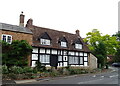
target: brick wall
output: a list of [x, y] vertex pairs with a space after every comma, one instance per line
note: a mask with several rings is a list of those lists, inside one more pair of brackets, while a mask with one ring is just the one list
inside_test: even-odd
[[[32, 38], [33, 38], [32, 34], [21, 33], [19, 32], [6, 31], [0, 30], [0, 41], [1, 39], [2, 34], [11, 35], [12, 36], [12, 40], [26, 40], [31, 46], [32, 44]], [[27, 58], [28, 58], [28, 63], [29, 61], [28, 66], [30, 66], [31, 56], [30, 54]]]
[[12, 40], [26, 40], [31, 46], [32, 44], [32, 34], [29, 34], [17, 32], [7, 31], [0, 30], [0, 31], [2, 34], [0, 34], [0, 38], [1, 40], [1, 35], [3, 34], [10, 35], [12, 36]]

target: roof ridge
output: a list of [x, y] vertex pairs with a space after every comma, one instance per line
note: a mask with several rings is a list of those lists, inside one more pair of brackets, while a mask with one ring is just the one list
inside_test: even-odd
[[35, 27], [45, 29], [55, 31], [65, 33], [73, 35], [77, 35], [75, 34], [63, 31], [53, 29], [44, 27], [41, 27], [33, 25], [33, 27]]

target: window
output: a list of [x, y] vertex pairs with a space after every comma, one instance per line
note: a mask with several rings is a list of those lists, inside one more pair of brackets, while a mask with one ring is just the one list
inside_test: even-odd
[[32, 63], [31, 67], [35, 67], [36, 65], [36, 61], [32, 61]]
[[33, 53], [38, 53], [38, 48], [33, 48], [33, 52], [32, 50]]
[[38, 60], [38, 54], [32, 54], [32, 60]]
[[58, 61], [62, 61], [62, 56], [58, 56]]
[[63, 54], [66, 55], [67, 55], [67, 51], [64, 51]]
[[88, 61], [88, 57], [84, 57], [84, 61]]
[[69, 64], [78, 64], [78, 57], [74, 57], [70, 56], [69, 59]]
[[84, 56], [87, 56], [87, 53], [84, 53]]
[[83, 52], [81, 52], [80, 51], [79, 56], [83, 56]]
[[78, 49], [82, 49], [82, 44], [75, 44], [75, 48]]
[[43, 63], [50, 63], [50, 55], [40, 55], [40, 62]]
[[40, 53], [45, 53], [45, 49], [44, 48], [40, 48]]
[[80, 64], [83, 64], [83, 57], [80, 57]]
[[74, 52], [70, 52], [72, 51], [68, 52], [68, 55], [74, 55], [76, 53]]
[[52, 50], [52, 54], [57, 54], [57, 50]]
[[61, 46], [63, 47], [67, 47], [67, 43], [65, 42], [61, 42]]
[[3, 34], [2, 36], [2, 40], [9, 43], [10, 45], [12, 42], [12, 36], [11, 35], [7, 35]]
[[48, 54], [50, 54], [50, 49], [47, 49], [46, 52]]
[[50, 45], [50, 40], [46, 39], [41, 39], [40, 42], [42, 45]]

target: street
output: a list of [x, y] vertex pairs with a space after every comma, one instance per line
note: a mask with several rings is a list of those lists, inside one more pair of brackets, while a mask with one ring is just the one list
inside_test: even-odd
[[118, 70], [117, 68], [114, 68], [112, 72], [97, 74], [91, 74], [87, 75], [89, 74], [85, 75], [77, 75], [69, 76], [61, 78], [47, 79], [43, 81], [38, 81], [30, 83], [26, 83], [26, 85], [25, 86], [32, 84], [37, 84], [35, 85], [40, 84], [42, 85], [43, 84], [79, 84], [77, 85], [82, 84], [107, 84], [105, 85], [109, 84], [113, 85], [111, 84], [115, 85], [113, 84], [118, 84], [119, 80], [118, 82], [118, 75], [119, 77]]

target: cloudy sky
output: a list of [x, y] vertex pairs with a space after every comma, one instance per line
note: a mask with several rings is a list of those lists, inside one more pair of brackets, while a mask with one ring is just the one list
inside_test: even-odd
[[30, 18], [34, 19], [33, 20], [33, 24], [37, 26], [49, 28], [61, 31], [63, 31], [71, 33], [75, 33], [75, 30], [78, 29], [80, 30], [80, 34], [82, 37], [86, 37], [86, 33], [92, 31], [92, 29], [98, 29], [101, 33], [106, 34], [112, 35], [118, 31], [118, 1], [120, 1], [120, 0], [1, 0], [0, 3], [1, 3], [0, 8], [0, 22], [5, 23], [16, 25], [19, 25], [19, 16], [22, 10], [24, 12], [25, 18], [25, 23]]

